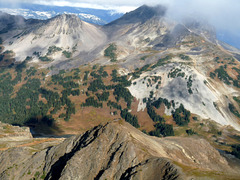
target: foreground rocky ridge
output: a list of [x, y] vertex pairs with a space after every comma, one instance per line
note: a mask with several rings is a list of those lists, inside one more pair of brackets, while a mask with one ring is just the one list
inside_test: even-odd
[[74, 136], [66, 140], [61, 144], [51, 147], [45, 149], [35, 153], [31, 152], [31, 148], [27, 147], [14, 148], [1, 152], [0, 157], [1, 162], [0, 175], [0, 179], [29, 179], [33, 178], [52, 179], [184, 179], [188, 177], [195, 177], [193, 172], [208, 176], [210, 175], [214, 178], [218, 177], [240, 177], [239, 170], [239, 166], [231, 166], [225, 158], [206, 141], [198, 138], [183, 138], [179, 137], [159, 138], [155, 138], [144, 134], [127, 123], [123, 121], [115, 121], [104, 125], [100, 125], [92, 129], [81, 135]]

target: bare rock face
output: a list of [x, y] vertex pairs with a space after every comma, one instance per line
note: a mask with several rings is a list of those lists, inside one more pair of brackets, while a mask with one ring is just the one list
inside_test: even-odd
[[24, 127], [14, 126], [0, 122], [0, 144], [3, 141], [17, 140], [21, 140], [30, 139], [32, 138], [32, 135], [29, 128], [28, 127]]
[[141, 179], [143, 180], [162, 179], [166, 179], [171, 180], [176, 179], [180, 179], [178, 170], [168, 161], [162, 158], [153, 158], [145, 161], [134, 167], [128, 169], [121, 177], [121, 179], [132, 179], [137, 180]]
[[33, 178], [52, 179], [63, 179], [61, 180], [72, 179], [127, 179], [185, 179], [186, 175], [182, 172], [181, 167], [189, 167], [199, 171], [218, 172], [225, 174], [231, 173], [239, 178], [239, 169], [230, 167], [225, 159], [206, 141], [192, 138], [158, 138], [147, 136], [127, 123], [122, 121], [118, 121], [98, 126], [81, 135], [71, 137], [60, 144], [46, 149], [33, 154], [31, 152], [31, 148], [14, 148], [0, 153], [0, 179], [29, 179]]
[[[31, 24], [26, 25], [25, 29], [20, 32], [15, 32], [15, 35], [6, 38], [4, 45], [6, 49], [15, 51], [16, 57], [16, 61], [22, 61], [28, 56], [33, 56], [34, 52], [38, 52], [43, 56], [47, 55], [48, 48], [54, 46], [61, 48], [61, 51], [55, 53], [55, 56], [50, 57], [56, 60], [64, 59], [62, 55], [62, 51], [66, 50], [76, 54], [77, 55], [81, 52], [85, 51], [89, 51], [94, 49], [106, 41], [106, 36], [104, 32], [103, 32], [96, 26], [80, 20], [76, 15], [69, 15], [63, 14], [48, 20], [38, 22], [33, 27]], [[75, 49], [74, 51], [71, 49]]]
[[[179, 176], [178, 169], [167, 160], [160, 158], [156, 158], [155, 160], [149, 159], [151, 156], [136, 147], [130, 136], [120, 128], [117, 127], [118, 123], [111, 123], [106, 125], [97, 127], [81, 136], [78, 136], [63, 144], [49, 151], [50, 161], [47, 160], [47, 171], [49, 172], [46, 177], [48, 179], [120, 179], [130, 179], [134, 174], [136, 180], [145, 171], [139, 169], [144, 169], [152, 174], [157, 174], [160, 168], [162, 172], [162, 176], [167, 175], [175, 177]], [[55, 152], [65, 149], [66, 153], [53, 163], [52, 158], [55, 154]], [[164, 163], [169, 163], [168, 167], [161, 169]], [[153, 161], [158, 161], [158, 165], [152, 166]], [[149, 179], [154, 179], [150, 175]], [[145, 179], [144, 176], [139, 179]]]

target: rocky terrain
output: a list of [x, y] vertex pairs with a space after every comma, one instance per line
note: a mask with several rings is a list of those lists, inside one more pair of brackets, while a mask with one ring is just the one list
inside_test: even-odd
[[[15, 36], [10, 38], [5, 41], [5, 48], [9, 50], [13, 50], [15, 52], [17, 61], [22, 61], [28, 56], [36, 55], [43, 56], [49, 55], [49, 58], [58, 59], [61, 57], [63, 60], [65, 56], [61, 56], [63, 50], [68, 51], [72, 54], [76, 53], [76, 51], [82, 51], [91, 50], [95, 47], [104, 42], [106, 38], [104, 33], [95, 26], [80, 20], [77, 16], [73, 15], [68, 15], [64, 14], [55, 17], [49, 20], [39, 22], [35, 27], [30, 26], [26, 26], [26, 30], [24, 27], [24, 30]], [[48, 52], [49, 47], [54, 47], [60, 47], [52, 52]], [[61, 54], [56, 55], [59, 50]]]
[[0, 174], [1, 179], [31, 179], [29, 178], [42, 179], [192, 179], [207, 176], [213, 178], [240, 178], [239, 167], [229, 163], [227, 158], [224, 157], [207, 142], [203, 139], [197, 137], [187, 138], [172, 137], [170, 138], [155, 138], [144, 134], [127, 123], [123, 121], [117, 121], [98, 126], [81, 135], [74, 136], [57, 145], [38, 152], [31, 152], [31, 148], [25, 147], [10, 149], [1, 153], [0, 156], [1, 161]]
[[[239, 179], [239, 175], [240, 111], [240, 75], [239, 50], [217, 40], [214, 28], [205, 22], [190, 19], [180, 23], [164, 17], [167, 10], [164, 6], [151, 7], [143, 6], [106, 25], [100, 26], [84, 22], [74, 15], [59, 15], [48, 20], [26, 20], [21, 17], [4, 14], [0, 20], [4, 26], [0, 33], [0, 121], [21, 126], [17, 127], [1, 123], [0, 147], [2, 151], [0, 155], [0, 178], [5, 179], [81, 179], [157, 179], [185, 179], [189, 178]], [[66, 135], [73, 136], [68, 139], [58, 138]], [[32, 138], [30, 131], [36, 136], [41, 138]], [[4, 25], [7, 20], [9, 25]]]
[[13, 126], [9, 124], [7, 124], [0, 122], [0, 131], [1, 129], [0, 133], [1, 141], [8, 141], [12, 138], [20, 139], [24, 140], [25, 139], [30, 139], [32, 138], [32, 134], [30, 133], [30, 129], [28, 127], [24, 127], [22, 128], [18, 126]]
[[4, 151], [11, 148], [24, 147], [30, 147], [33, 152], [37, 150], [38, 152], [40, 149], [44, 149], [50, 146], [55, 145], [63, 141], [65, 139], [63, 138], [33, 138], [31, 131], [30, 133], [30, 128], [26, 127], [13, 126], [9, 124], [1, 123], [0, 121], [0, 151]]

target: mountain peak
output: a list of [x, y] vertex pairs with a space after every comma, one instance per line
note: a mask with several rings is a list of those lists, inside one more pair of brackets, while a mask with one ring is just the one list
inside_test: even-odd
[[79, 17], [73, 14], [60, 14], [62, 15], [58, 15], [48, 20], [46, 24], [46, 27], [43, 28], [43, 32], [44, 31], [50, 27], [56, 27], [50, 30], [52, 30], [56, 35], [56, 33], [59, 34], [58, 32], [60, 32], [64, 34], [72, 34], [74, 32], [78, 31], [83, 28], [82, 27], [83, 21], [81, 21]]
[[79, 17], [74, 14], [62, 14], [58, 15], [50, 19], [50, 22], [56, 21], [59, 22], [67, 23], [71, 22], [75, 22], [79, 24], [81, 24], [81, 21]]
[[140, 23], [138, 22], [143, 23], [150, 19], [154, 17], [161, 17], [165, 15], [166, 11], [166, 7], [160, 5], [152, 7], [150, 6], [144, 5], [140, 7], [131, 12], [127, 13], [120, 18], [106, 25], [117, 25], [115, 24], [121, 25], [125, 24]]
[[60, 14], [56, 16], [51, 19], [74, 19], [78, 18], [78, 16], [74, 14]]

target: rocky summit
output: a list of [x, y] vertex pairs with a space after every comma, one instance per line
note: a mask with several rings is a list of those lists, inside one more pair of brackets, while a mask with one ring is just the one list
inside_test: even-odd
[[136, 129], [124, 121], [121, 120], [97, 126], [90, 130], [80, 135], [74, 136], [57, 145], [45, 149], [34, 153], [31, 147], [20, 147], [1, 152], [0, 157], [1, 161], [0, 174], [1, 179], [29, 179], [33, 178], [38, 179], [100, 179], [177, 179], [189, 179], [201, 176], [209, 175], [215, 178], [240, 177], [239, 170], [240, 167], [230, 163], [228, 157], [224, 157], [207, 142], [203, 139], [195, 137], [179, 138], [180, 137], [160, 138], [155, 138], [147, 135]]

